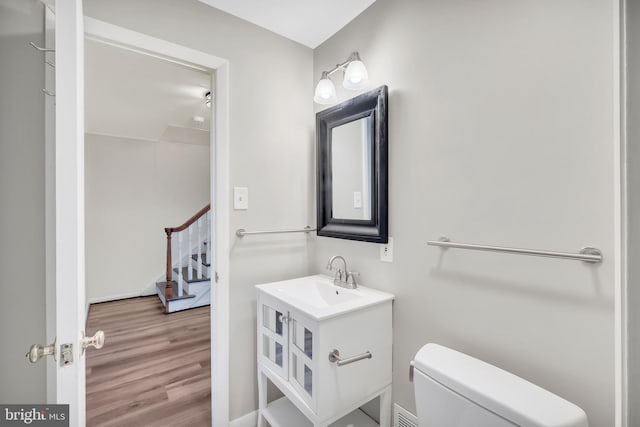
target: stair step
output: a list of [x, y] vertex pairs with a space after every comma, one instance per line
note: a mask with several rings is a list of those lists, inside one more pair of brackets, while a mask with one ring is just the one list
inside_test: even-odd
[[[204, 277], [200, 279], [197, 278], [197, 270], [192, 268], [193, 272], [193, 278], [192, 280], [188, 280], [188, 268], [190, 267], [183, 267], [182, 270], [182, 276], [184, 281], [188, 283], [207, 281], [211, 279]], [[178, 268], [174, 268], [173, 270], [176, 274], [179, 272]]]
[[167, 299], [165, 292], [167, 282], [160, 282], [156, 283], [156, 285], [158, 292], [162, 293], [167, 301], [172, 301], [191, 298], [195, 298], [195, 295], [191, 295], [183, 291], [183, 295], [181, 296], [178, 295], [178, 286], [176, 281], [170, 282], [173, 289], [173, 296]]
[[[207, 255], [206, 253], [202, 253], [201, 256], [203, 266], [210, 267], [210, 263], [207, 262]], [[193, 260], [197, 261], [197, 254], [193, 254], [192, 257]]]

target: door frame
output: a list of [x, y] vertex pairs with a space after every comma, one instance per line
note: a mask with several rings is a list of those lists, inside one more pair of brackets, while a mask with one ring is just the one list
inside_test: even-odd
[[229, 377], [228, 373], [229, 359], [229, 229], [229, 62], [222, 58], [89, 17], [84, 17], [84, 26], [86, 38], [177, 63], [212, 72], [212, 92], [214, 96], [210, 137], [210, 167], [212, 215], [212, 239], [215, 263], [215, 278], [212, 278], [211, 300], [211, 387], [212, 427], [226, 427], [229, 423]]
[[629, 422], [628, 415], [628, 320], [627, 316], [628, 310], [627, 290], [628, 282], [628, 225], [627, 142], [627, 95], [626, 8], [627, 0], [612, 0], [613, 30], [613, 114], [614, 212], [614, 362], [615, 397], [614, 402], [615, 427], [627, 427]]
[[[54, 215], [53, 222], [46, 220], [45, 225], [55, 225], [55, 242], [47, 242], [55, 245], [55, 261], [49, 258], [47, 262], [47, 274], [55, 274], [55, 282], [47, 284], [54, 286], [47, 290], [47, 321], [55, 321], [56, 347], [57, 359], [47, 361], [49, 381], [48, 392], [55, 394], [56, 403], [69, 404], [69, 418], [71, 427], [81, 427], [85, 425], [85, 360], [83, 356], [81, 339], [84, 328], [85, 289], [84, 282], [84, 117], [84, 49], [82, 0], [61, 1], [56, 1], [55, 16], [55, 63], [56, 67], [55, 84], [55, 109], [55, 150], [45, 154], [53, 154], [55, 185], [44, 189], [55, 192], [53, 211], [45, 208], [47, 216]], [[51, 237], [52, 230], [47, 230], [46, 237]], [[49, 325], [46, 332], [50, 333], [53, 325]], [[55, 272], [52, 268], [51, 262], [55, 262]]]

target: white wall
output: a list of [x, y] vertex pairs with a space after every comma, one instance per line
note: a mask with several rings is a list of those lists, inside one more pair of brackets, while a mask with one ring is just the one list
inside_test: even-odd
[[628, 51], [627, 86], [627, 120], [627, 150], [628, 158], [627, 164], [628, 170], [627, 181], [628, 213], [628, 284], [627, 289], [628, 329], [628, 402], [629, 426], [635, 426], [640, 424], [640, 408], [637, 404], [640, 398], [640, 292], [638, 285], [640, 278], [640, 265], [637, 261], [640, 251], [640, 197], [638, 190], [640, 183], [640, 123], [637, 119], [640, 111], [640, 3], [628, 0], [627, 5], [627, 45]]
[[0, 403], [41, 403], [45, 401], [45, 361], [31, 367], [23, 356], [33, 343], [45, 344], [45, 192], [44, 163], [45, 156], [44, 135], [44, 96], [41, 90], [44, 86], [44, 58], [27, 44], [31, 41], [43, 46], [44, 7], [37, 0], [0, 0], [0, 118], [0, 237], [0, 269], [3, 275], [2, 295], [0, 301], [0, 342], [4, 348], [0, 352]]
[[[415, 407], [412, 386], [407, 379], [408, 363], [423, 344], [433, 341], [466, 352], [521, 376], [585, 408], [593, 427], [608, 427], [614, 425], [614, 258], [614, 213], [613, 44], [613, 0], [521, 1], [380, 0], [314, 52], [314, 79], [357, 49], [366, 65], [374, 86], [389, 85], [389, 199], [390, 235], [394, 237], [394, 263], [380, 263], [378, 245], [319, 237], [313, 245], [315, 273], [322, 271], [330, 255], [345, 255], [351, 269], [361, 272], [360, 283], [394, 293], [394, 400], [413, 411]], [[456, 241], [574, 252], [589, 244], [604, 251], [604, 263], [594, 266], [572, 261], [457, 250], [442, 251], [425, 243], [444, 234]], [[354, 95], [338, 88], [340, 101]]]
[[160, 141], [156, 142], [91, 134], [85, 134], [86, 294], [89, 302], [103, 301], [140, 295], [143, 290], [154, 283], [165, 272], [166, 258], [166, 240], [165, 227], [179, 226], [209, 202], [210, 187], [209, 162], [209, 146], [167, 142]]
[[256, 229], [303, 226], [313, 222], [314, 214], [310, 206], [314, 191], [311, 177], [315, 169], [313, 163], [313, 57], [310, 49], [193, 0], [176, 2], [171, 0], [85, 0], [85, 15], [228, 59], [230, 74], [230, 156], [231, 186], [249, 186], [249, 211], [231, 211], [230, 307], [231, 313], [230, 418], [235, 419], [257, 408], [256, 378], [255, 301], [254, 284], [304, 275], [308, 272], [307, 238], [303, 235], [247, 237], [240, 241], [234, 234], [236, 228]]

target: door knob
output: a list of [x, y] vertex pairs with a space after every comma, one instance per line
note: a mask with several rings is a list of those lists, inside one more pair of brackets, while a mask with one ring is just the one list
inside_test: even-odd
[[103, 331], [99, 330], [91, 337], [83, 336], [82, 340], [81, 340], [83, 351], [88, 347], [92, 346], [97, 349], [101, 349], [104, 345], [105, 339], [105, 335]]
[[34, 364], [38, 362], [42, 358], [46, 356], [52, 356], [56, 359], [56, 342], [54, 338], [54, 342], [50, 345], [44, 346], [37, 344], [32, 345], [29, 351], [25, 355], [30, 363]]

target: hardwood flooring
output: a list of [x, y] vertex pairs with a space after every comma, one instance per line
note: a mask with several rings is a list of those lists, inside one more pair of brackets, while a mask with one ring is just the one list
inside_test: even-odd
[[156, 296], [151, 296], [91, 305], [87, 325], [87, 334], [92, 335], [98, 330], [105, 331], [105, 346], [99, 350], [92, 348], [87, 349], [86, 389], [87, 427], [127, 426], [143, 427], [148, 426], [211, 426], [210, 353], [210, 310], [209, 306], [164, 315], [164, 308]]

